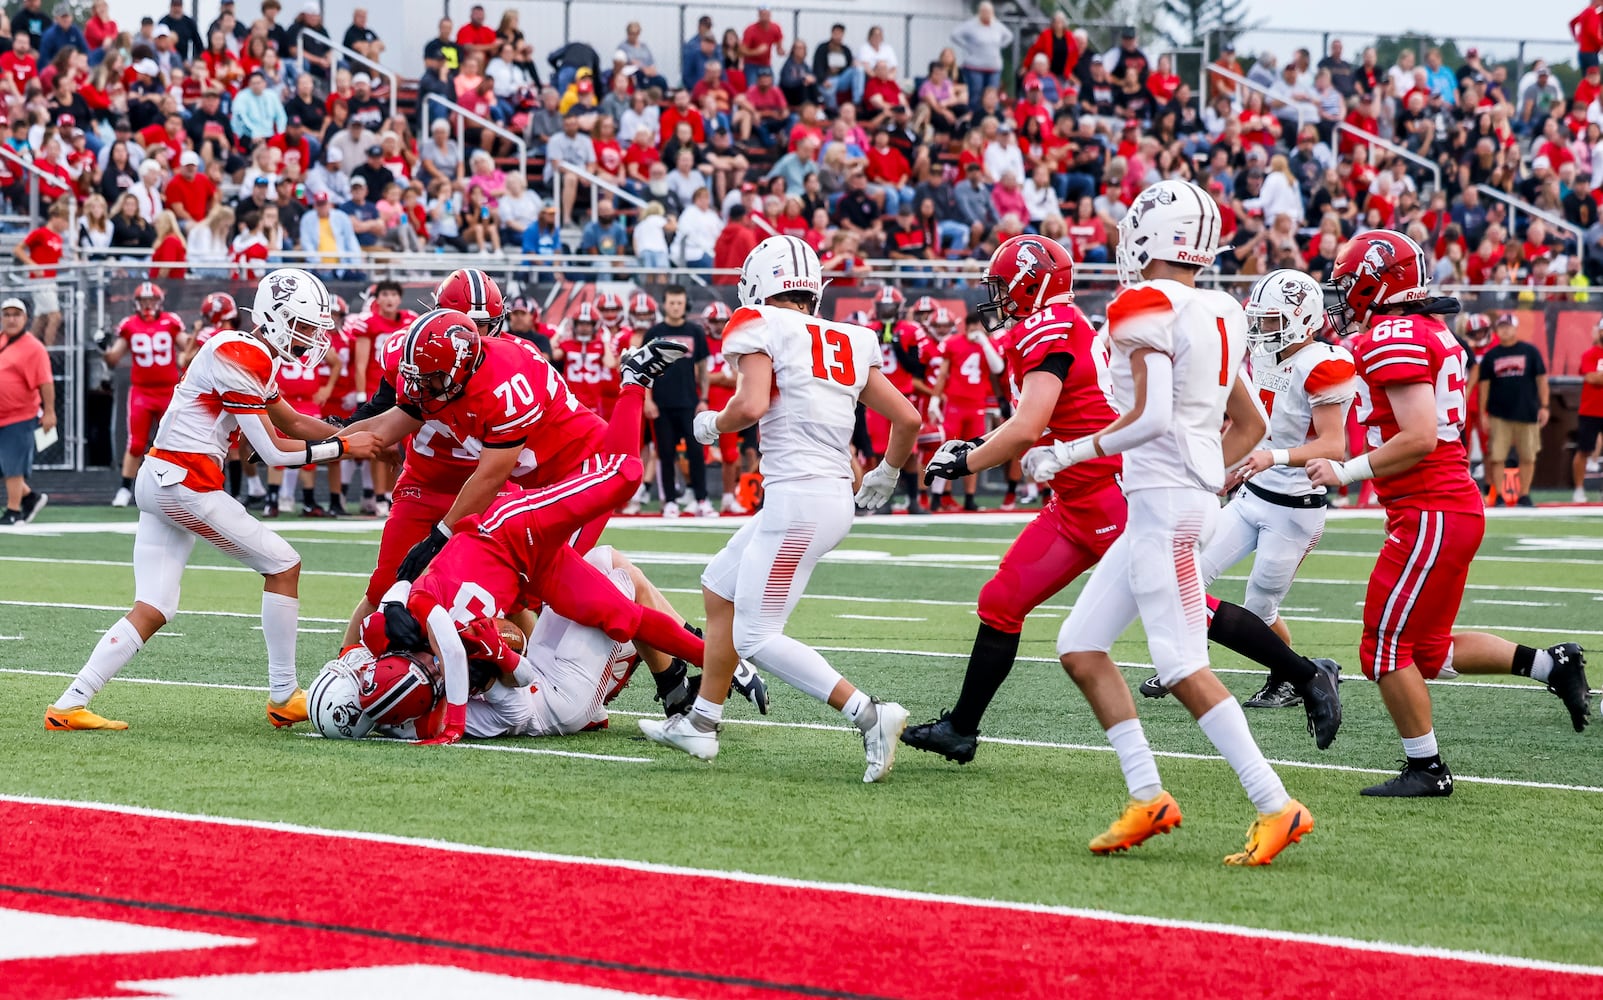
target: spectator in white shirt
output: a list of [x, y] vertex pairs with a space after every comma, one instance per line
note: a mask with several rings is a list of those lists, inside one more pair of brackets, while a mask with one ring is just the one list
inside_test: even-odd
[[503, 246], [521, 246], [524, 229], [535, 222], [543, 203], [540, 197], [528, 188], [526, 177], [521, 171], [512, 171], [506, 175], [505, 190], [498, 199], [496, 209], [500, 226]]
[[1022, 184], [1026, 175], [1022, 151], [1018, 145], [1011, 123], [1003, 123], [999, 129], [996, 139], [987, 145], [984, 152], [985, 173], [994, 181], [999, 181], [1004, 173], [1010, 173]]
[[642, 267], [658, 270], [666, 270], [669, 264], [668, 230], [670, 223], [661, 204], [652, 201], [641, 209], [633, 233], [633, 244], [634, 252]]
[[138, 204], [140, 217], [152, 224], [164, 208], [161, 183], [162, 167], [152, 159], [141, 163], [139, 170], [140, 183], [130, 189]]
[[1057, 194], [1052, 185], [1052, 172], [1049, 164], [1043, 163], [1037, 165], [1023, 186], [1023, 194], [1031, 223], [1039, 230], [1040, 225], [1049, 215], [1061, 215]]
[[711, 208], [711, 191], [704, 186], [695, 192], [691, 206], [683, 211], [678, 218], [675, 244], [679, 258], [687, 268], [707, 268], [712, 266], [715, 245], [724, 225], [723, 217]]
[[884, 32], [880, 26], [876, 25], [869, 29], [866, 42], [856, 51], [856, 63], [864, 74], [871, 73], [877, 63], [885, 62], [894, 70], [899, 70], [899, 64], [894, 48], [884, 40]]

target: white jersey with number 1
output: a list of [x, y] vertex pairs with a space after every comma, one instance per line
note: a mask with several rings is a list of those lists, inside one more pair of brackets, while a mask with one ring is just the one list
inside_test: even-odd
[[777, 306], [742, 307], [734, 313], [725, 330], [722, 353], [732, 366], [739, 355], [765, 354], [773, 361], [773, 400], [759, 424], [762, 443], [761, 472], [766, 486], [800, 480], [852, 478], [849, 451], [858, 400], [872, 369], [882, 365], [877, 335], [865, 327], [827, 321], [807, 313]]

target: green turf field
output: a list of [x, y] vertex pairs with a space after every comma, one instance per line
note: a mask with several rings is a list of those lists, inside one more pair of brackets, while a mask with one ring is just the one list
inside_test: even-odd
[[[652, 712], [647, 681], [622, 695], [610, 731], [560, 739], [498, 741], [515, 752], [322, 742], [266, 725], [258, 579], [204, 546], [197, 549], [172, 633], [154, 639], [123, 676], [163, 683], [112, 683], [94, 706], [133, 725], [128, 733], [54, 734], [42, 730], [42, 712], [132, 596], [131, 515], [52, 509], [29, 533], [0, 537], [0, 793], [102, 801], [601, 857], [616, 857], [1313, 932], [1594, 964], [1603, 934], [1603, 871], [1595, 851], [1603, 824], [1603, 725], [1576, 735], [1558, 701], [1533, 683], [1436, 685], [1437, 733], [1459, 782], [1453, 799], [1399, 803], [1361, 799], [1356, 791], [1399, 761], [1400, 748], [1372, 684], [1345, 684], [1346, 724], [1330, 752], [1315, 751], [1299, 710], [1248, 713], [1260, 742], [1279, 768], [1290, 790], [1315, 812], [1317, 831], [1266, 870], [1225, 869], [1220, 858], [1240, 848], [1252, 812], [1229, 770], [1175, 701], [1140, 704], [1160, 769], [1187, 817], [1182, 829], [1121, 858], [1093, 858], [1084, 844], [1116, 815], [1125, 795], [1117, 763], [1077, 692], [1052, 660], [1055, 632], [1078, 584], [1029, 621], [1018, 666], [987, 719], [985, 735], [1000, 739], [965, 768], [905, 748], [888, 784], [863, 786], [861, 743], [837, 715], [775, 682], [773, 713], [758, 727], [745, 703], [732, 702], [720, 757], [709, 766], [637, 739], [631, 714]], [[820, 647], [852, 681], [926, 719], [952, 703], [973, 633], [972, 601], [1017, 525], [882, 517], [863, 520], [832, 560], [819, 568], [789, 632]], [[1541, 646], [1565, 638], [1603, 645], [1603, 518], [1493, 518], [1458, 621]], [[1285, 604], [1297, 647], [1355, 668], [1359, 607], [1380, 529], [1374, 518], [1333, 520]], [[352, 521], [328, 530], [290, 518], [280, 524], [303, 555], [301, 681], [332, 654], [371, 564], [378, 525]], [[734, 525], [685, 523], [671, 528], [622, 525], [607, 532], [692, 619], [699, 619], [698, 572]], [[1243, 697], [1260, 681], [1235, 655], [1216, 651], [1225, 681]], [[1122, 662], [1148, 658], [1135, 629], [1113, 651]], [[1243, 567], [1215, 588], [1226, 599], [1241, 597]]]

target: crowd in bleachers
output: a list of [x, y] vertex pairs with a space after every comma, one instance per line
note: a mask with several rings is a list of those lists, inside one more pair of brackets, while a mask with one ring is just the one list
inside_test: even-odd
[[[824, 40], [791, 39], [766, 5], [745, 25], [722, 28], [705, 16], [688, 40], [647, 38], [634, 22], [617, 38], [559, 44], [524, 33], [515, 7], [494, 19], [479, 5], [460, 26], [445, 18], [423, 52], [424, 75], [397, 85], [363, 61], [383, 62], [385, 47], [360, 8], [344, 29], [324, 24], [315, 1], [288, 12], [275, 0], [247, 13], [228, 0], [204, 32], [176, 0], [164, 16], [118, 26], [99, 0], [81, 25], [69, 5], [26, 0], [0, 21], [0, 82], [11, 153], [37, 167], [41, 205], [72, 201], [66, 246], [150, 256], [151, 275], [252, 276], [268, 260], [297, 249], [332, 276], [358, 275], [376, 253], [438, 251], [538, 260], [558, 253], [636, 256], [646, 266], [734, 267], [769, 232], [794, 233], [818, 247], [835, 282], [850, 285], [866, 261], [985, 258], [998, 240], [1028, 229], [1061, 239], [1080, 261], [1108, 261], [1118, 219], [1137, 191], [1161, 177], [1192, 178], [1218, 199], [1228, 231], [1221, 270], [1252, 275], [1286, 265], [1321, 271], [1342, 239], [1372, 227], [1404, 230], [1431, 251], [1437, 280], [1550, 288], [1583, 285], [1603, 277], [1603, 227], [1598, 226], [1595, 176], [1603, 174], [1603, 85], [1597, 63], [1603, 20], [1592, 6], [1572, 23], [1584, 71], [1568, 94], [1542, 60], [1514, 72], [1469, 48], [1454, 66], [1434, 47], [1381, 66], [1373, 48], [1240, 57], [1227, 43], [1199, 92], [1129, 27], [1104, 51], [1061, 13], [1025, 47], [985, 2], [938, 53], [899, 53], [878, 26], [854, 40], [838, 24]], [[0, 194], [25, 208], [31, 171], [0, 157]], [[459, 144], [455, 118], [432, 95], [472, 112]], [[1511, 207], [1481, 187], [1528, 202], [1555, 222]], [[528, 143], [530, 171], [521, 172], [512, 135]]]

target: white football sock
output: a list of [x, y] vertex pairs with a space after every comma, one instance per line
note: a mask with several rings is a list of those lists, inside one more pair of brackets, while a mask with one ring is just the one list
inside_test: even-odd
[[1163, 791], [1155, 760], [1138, 719], [1130, 719], [1118, 723], [1106, 730], [1106, 736], [1118, 756], [1127, 784], [1130, 796], [1139, 801], [1148, 801]]
[[1426, 759], [1437, 756], [1439, 752], [1433, 729], [1418, 737], [1403, 737], [1402, 741], [1406, 757], [1413, 759]]
[[1551, 652], [1546, 649], [1537, 649], [1533, 659], [1530, 676], [1535, 681], [1546, 683], [1555, 664]]
[[267, 652], [270, 698], [276, 703], [282, 703], [292, 696], [299, 685], [296, 668], [296, 651], [299, 602], [297, 598], [264, 591], [262, 598], [262, 625]]
[[688, 716], [690, 724], [700, 732], [716, 732], [723, 715], [724, 705], [720, 703], [713, 703], [698, 695], [693, 704], [692, 709]]
[[373, 469], [371, 461], [362, 461], [362, 477], [364, 490], [374, 490]]
[[841, 711], [859, 730], [866, 733], [878, 723], [878, 712], [871, 697], [861, 690], [856, 690], [848, 698]]
[[1228, 697], [1199, 718], [1198, 722], [1204, 733], [1232, 767], [1255, 808], [1262, 814], [1275, 813], [1286, 806], [1290, 798], [1278, 776], [1270, 766], [1252, 737], [1245, 715], [1239, 703], [1232, 697]]
[[248, 474], [244, 476], [247, 496], [251, 498], [259, 498], [265, 496], [266, 491], [258, 475]]
[[104, 633], [85, 664], [63, 694], [55, 703], [57, 708], [70, 709], [84, 706], [142, 649], [143, 641], [134, 627], [125, 616]]
[[827, 702], [830, 695], [842, 678], [818, 652], [800, 641], [782, 634], [778, 634], [769, 638], [753, 653], [744, 657], [755, 666], [822, 702]]

